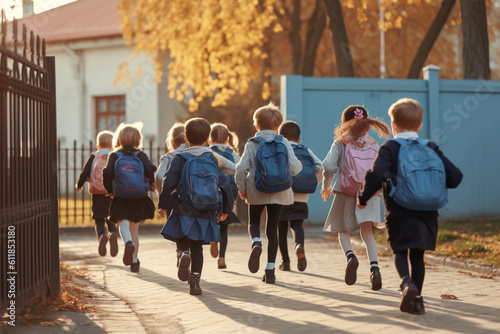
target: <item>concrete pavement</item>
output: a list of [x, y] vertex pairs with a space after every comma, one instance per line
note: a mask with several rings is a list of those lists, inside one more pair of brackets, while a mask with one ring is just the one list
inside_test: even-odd
[[[391, 258], [380, 258], [383, 288], [377, 292], [370, 290], [368, 262], [361, 249], [357, 253], [360, 262], [357, 284], [348, 287], [344, 282], [345, 258], [336, 241], [324, 240], [326, 235], [315, 230], [306, 230], [306, 253], [308, 265], [305, 272], [296, 271], [296, 259], [292, 256], [292, 272], [276, 271], [277, 283], [273, 285], [261, 282], [267, 255], [267, 242], [262, 231], [264, 249], [261, 259], [261, 268], [256, 275], [248, 272], [247, 263], [251, 241], [245, 232], [230, 233], [226, 258], [227, 270], [217, 270], [216, 260], [210, 256], [209, 246], [204, 247], [205, 260], [201, 283], [203, 296], [189, 296], [188, 284], [177, 280], [175, 244], [162, 238], [159, 233], [141, 235], [139, 254], [141, 269], [139, 273], [133, 273], [122, 264], [123, 244], [117, 258], [97, 256], [97, 242], [92, 232], [60, 236], [61, 259], [67, 264], [87, 268], [89, 284], [97, 312], [86, 314], [86, 318], [64, 326], [53, 327], [44, 333], [190, 333], [198, 332], [239, 333], [373, 333], [382, 331], [386, 333], [500, 333], [500, 283], [497, 277], [490, 279], [480, 278], [478, 274], [468, 274], [453, 268], [431, 265], [427, 266], [423, 295], [427, 314], [419, 316], [399, 312], [399, 280]], [[458, 300], [440, 299], [442, 294], [455, 295]], [[289, 236], [289, 250], [293, 256], [293, 241]], [[18, 329], [15, 333], [29, 333], [28, 329]], [[282, 262], [278, 251], [277, 265]]]

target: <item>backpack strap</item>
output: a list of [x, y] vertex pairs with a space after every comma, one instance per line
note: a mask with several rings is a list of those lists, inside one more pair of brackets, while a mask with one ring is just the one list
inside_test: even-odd
[[[267, 141], [266, 139], [261, 136], [256, 136], [249, 139], [250, 140], [257, 142], [259, 144], [263, 143], [263, 142]], [[283, 136], [279, 135], [275, 135], [273, 139], [271, 140], [277, 140], [275, 141], [282, 142], [283, 140]]]

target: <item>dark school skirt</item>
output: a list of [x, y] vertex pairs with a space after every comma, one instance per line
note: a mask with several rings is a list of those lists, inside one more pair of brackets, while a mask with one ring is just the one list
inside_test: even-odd
[[213, 241], [220, 242], [220, 226], [214, 221], [209, 219], [190, 216], [185, 216], [171, 215], [167, 220], [160, 233], [166, 239], [173, 241], [187, 237], [189, 239], [195, 241], [203, 241], [204, 244], [208, 244]]
[[303, 202], [294, 202], [294, 204], [290, 205], [282, 206], [281, 214], [280, 217], [280, 221], [285, 221], [304, 220], [308, 218], [308, 208], [307, 203]]
[[92, 219], [98, 220], [97, 219], [101, 220], [107, 218], [109, 214], [109, 210], [111, 201], [111, 197], [104, 195], [93, 194], [91, 195], [92, 205]]
[[121, 220], [126, 219], [132, 222], [136, 222], [137, 223], [144, 220], [154, 218], [155, 212], [155, 206], [153, 202], [148, 196], [142, 198], [136, 199], [126, 199], [114, 197], [111, 202], [108, 219], [112, 222], [117, 223]]
[[435, 251], [438, 227], [438, 221], [437, 217], [403, 217], [399, 218], [394, 218], [386, 220], [386, 227], [387, 239], [393, 252], [397, 252], [409, 249], [434, 250]]

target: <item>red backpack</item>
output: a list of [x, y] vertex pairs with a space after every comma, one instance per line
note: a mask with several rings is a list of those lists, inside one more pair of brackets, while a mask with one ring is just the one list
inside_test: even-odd
[[103, 170], [107, 163], [108, 154], [103, 155], [96, 153], [92, 153], [94, 158], [91, 170], [91, 175], [89, 181], [89, 193], [94, 194], [98, 194], [103, 195], [108, 194], [103, 184]]

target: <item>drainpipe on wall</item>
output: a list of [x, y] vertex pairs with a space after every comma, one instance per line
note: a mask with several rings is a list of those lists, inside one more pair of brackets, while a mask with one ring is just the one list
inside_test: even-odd
[[86, 88], [85, 65], [84, 58], [79, 54], [69, 47], [63, 43], [62, 49], [76, 61], [76, 70], [80, 84], [80, 108], [79, 112], [80, 116], [80, 126], [77, 127], [80, 129], [80, 138], [85, 140], [89, 140], [87, 134], [89, 133], [88, 128], [86, 124], [86, 117], [87, 113], [86, 104]]

